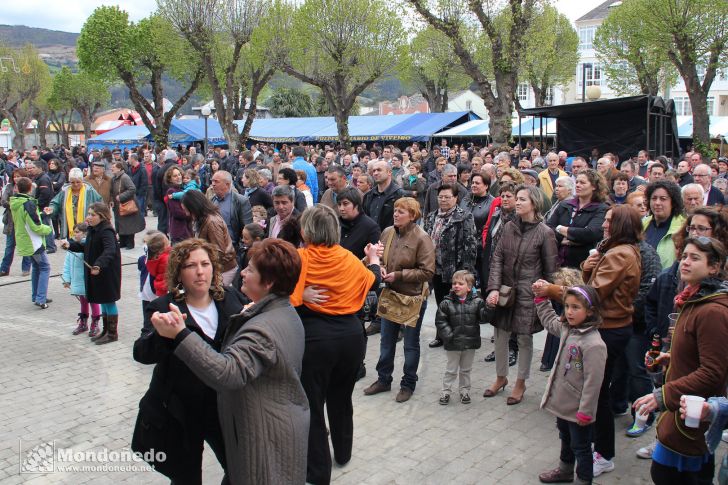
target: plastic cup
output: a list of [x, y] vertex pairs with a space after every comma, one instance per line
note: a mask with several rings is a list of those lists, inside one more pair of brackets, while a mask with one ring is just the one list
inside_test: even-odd
[[645, 409], [644, 405], [640, 407], [635, 415], [635, 423], [636, 427], [644, 428], [649, 417], [649, 413]]
[[699, 426], [702, 413], [703, 404], [705, 401], [704, 397], [689, 395], [685, 395], [684, 397], [686, 401], [686, 408], [685, 426], [692, 428], [698, 428]]
[[591, 256], [598, 253], [598, 250], [595, 248], [594, 248], [589, 251], [589, 256]]
[[669, 325], [669, 329], [668, 334], [671, 340], [673, 335], [676, 324], [679, 314], [680, 313], [671, 313], [669, 314], [668, 315]]

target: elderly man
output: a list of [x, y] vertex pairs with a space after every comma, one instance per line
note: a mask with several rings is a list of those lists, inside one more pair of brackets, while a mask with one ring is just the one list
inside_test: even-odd
[[446, 164], [442, 171], [442, 180], [430, 186], [426, 193], [423, 211], [423, 215], [426, 216], [439, 208], [438, 199], [438, 190], [442, 185], [447, 184], [456, 187], [457, 193], [457, 199], [456, 204], [462, 208], [466, 208], [469, 198], [469, 194], [468, 189], [461, 184], [457, 182], [457, 169], [454, 165]]
[[358, 174], [356, 182], [356, 187], [359, 191], [361, 193], [362, 197], [368, 193], [372, 188], [375, 184], [374, 180], [372, 176], [366, 173], [363, 173], [359, 175]]
[[646, 185], [646, 181], [642, 178], [636, 174], [636, 169], [635, 164], [630, 160], [626, 160], [621, 165], [621, 172], [627, 176], [629, 180], [629, 186], [628, 193], [634, 192], [637, 188], [641, 186]]
[[686, 185], [681, 188], [681, 193], [685, 210], [688, 215], [692, 214], [697, 208], [704, 206], [704, 191], [702, 186], [697, 183], [692, 183]]
[[446, 164], [447, 164], [447, 160], [443, 157], [438, 157], [434, 163], [434, 170], [433, 170], [427, 174], [427, 185], [430, 186], [437, 183], [441, 181], [442, 177], [442, 171]]
[[[544, 192], [539, 186], [539, 182], [538, 173], [533, 170], [522, 170], [521, 172], [524, 178], [524, 185], [533, 187], [537, 189], [542, 203], [542, 207], [541, 214], [543, 215], [547, 213], [550, 209], [552, 205], [552, 200], [548, 198]], [[554, 201], [559, 200], [555, 192], [553, 196]], [[566, 177], [568, 178], [568, 174]]]
[[273, 189], [272, 197], [274, 208], [276, 215], [270, 218], [267, 224], [267, 237], [273, 238], [277, 238], [286, 220], [291, 216], [299, 213], [294, 206], [294, 196], [293, 189], [287, 185], [279, 185]]
[[381, 231], [393, 224], [394, 202], [398, 199], [403, 196], [403, 191], [397, 184], [393, 182], [391, 168], [385, 161], [376, 161], [373, 167], [373, 179], [377, 185], [364, 195], [363, 209], [365, 213], [379, 224]]
[[701, 154], [697, 152], [693, 152], [688, 159], [689, 161], [691, 171], [692, 171], [698, 166], [703, 163], [702, 162], [702, 158]]
[[572, 160], [571, 167], [571, 176], [575, 179], [578, 174], [590, 167], [587, 162], [583, 157], [577, 156]]
[[542, 171], [538, 176], [541, 190], [544, 192], [550, 201], [553, 196], [554, 188], [556, 179], [562, 176], [566, 176], [568, 174], [559, 167], [559, 158], [556, 153], [550, 152], [547, 156], [547, 170]]
[[85, 182], [91, 185], [94, 189], [102, 198], [105, 203], [109, 204], [111, 197], [110, 193], [111, 189], [111, 178], [105, 172], [105, 163], [101, 160], [93, 162], [90, 174], [85, 178]]
[[720, 190], [712, 186], [712, 177], [710, 165], [704, 164], [698, 164], [693, 170], [693, 178], [696, 184], [699, 184], [703, 190], [703, 204], [706, 206], [724, 205], [725, 203], [724, 197]]
[[338, 195], [349, 187], [347, 180], [346, 173], [343, 167], [339, 166], [332, 166], [328, 168], [326, 175], [326, 183], [328, 188], [324, 193], [321, 199], [320, 203], [336, 210], [338, 209]]
[[232, 190], [233, 179], [230, 173], [219, 169], [212, 177], [211, 182], [211, 186], [213, 194], [212, 201], [218, 208], [222, 217], [226, 224], [234, 246], [237, 247], [242, 235], [242, 230], [245, 225], [253, 222], [252, 209], [248, 197], [234, 192]]

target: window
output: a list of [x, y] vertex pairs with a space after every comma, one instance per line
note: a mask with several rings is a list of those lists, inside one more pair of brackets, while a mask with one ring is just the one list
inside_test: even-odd
[[[692, 109], [689, 98], [690, 97], [684, 96], [680, 97], [674, 97], [676, 115], [681, 116], [692, 116]], [[713, 115], [713, 111], [715, 107], [715, 98], [712, 96], [707, 98], [706, 102], [707, 106], [707, 112], [709, 116]]]
[[707, 101], [707, 113], [710, 117], [714, 114], [713, 109], [714, 111], [715, 100], [713, 96], [707, 98], [706, 103]]
[[521, 101], [527, 101], [529, 97], [529, 88], [528, 84], [524, 83], [520, 83], [517, 88], [517, 92], [518, 100]]
[[595, 26], [588, 26], [586, 27], [580, 27], [578, 31], [579, 39], [579, 50], [587, 50], [593, 48], [593, 41], [595, 32], [597, 27]]
[[550, 106], [553, 104], [554, 94], [554, 89], [555, 88], [551, 87], [547, 89], [547, 90], [544, 102], [545, 102], [545, 105]]
[[586, 74], [586, 86], [602, 86], [604, 83], [604, 76], [600, 65], [596, 63], [586, 63], [578, 65], [577, 75], [578, 81], [578, 85], [581, 89], [583, 81], [582, 76]]

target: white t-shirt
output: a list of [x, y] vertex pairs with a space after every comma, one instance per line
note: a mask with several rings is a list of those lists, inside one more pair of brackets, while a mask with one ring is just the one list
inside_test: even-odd
[[188, 305], [189, 312], [195, 321], [202, 330], [209, 338], [214, 339], [217, 331], [218, 323], [218, 312], [214, 300], [205, 308], [201, 309]]

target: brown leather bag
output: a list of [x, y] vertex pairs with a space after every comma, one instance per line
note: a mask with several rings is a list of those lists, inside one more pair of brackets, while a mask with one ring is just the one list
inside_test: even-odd
[[139, 209], [133, 197], [132, 199], [125, 202], [119, 204], [119, 216], [125, 216], [135, 214], [139, 212]]

